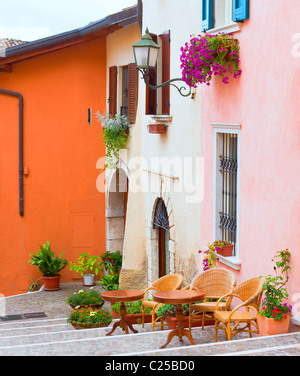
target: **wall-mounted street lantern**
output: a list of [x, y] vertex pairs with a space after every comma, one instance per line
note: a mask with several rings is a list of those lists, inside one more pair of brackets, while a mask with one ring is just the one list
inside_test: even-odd
[[172, 79], [163, 83], [159, 85], [150, 85], [147, 81], [149, 75], [150, 69], [156, 69], [156, 65], [160, 48], [160, 46], [154, 42], [149, 34], [148, 27], [145, 33], [140, 41], [133, 45], [134, 56], [135, 58], [136, 68], [142, 73], [142, 77], [145, 83], [149, 88], [153, 89], [157, 89], [164, 86], [169, 85], [174, 86], [182, 96], [187, 97], [192, 94], [191, 88], [189, 86], [189, 91], [186, 93], [182, 92], [188, 89], [184, 86], [178, 87], [173, 83], [177, 81], [185, 82], [180, 78]]

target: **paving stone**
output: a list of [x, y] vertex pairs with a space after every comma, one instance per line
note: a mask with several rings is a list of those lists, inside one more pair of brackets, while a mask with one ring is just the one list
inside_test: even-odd
[[[185, 336], [181, 342], [175, 336], [165, 349], [158, 348], [166, 342], [168, 330], [151, 332], [151, 325], [146, 323], [144, 329], [139, 325], [133, 325], [140, 332], [136, 334], [131, 333], [127, 335], [119, 328], [110, 336], [105, 336], [111, 329], [107, 328], [76, 330], [66, 322], [71, 309], [66, 303], [67, 296], [81, 289], [89, 290], [80, 283], [61, 284], [61, 289], [54, 292], [43, 291], [6, 298], [6, 315], [21, 315], [22, 320], [10, 321], [0, 320], [0, 356], [58, 356], [62, 355], [103, 356], [127, 356], [144, 357], [159, 356], [163, 357], [184, 356], [284, 356], [300, 356], [300, 326], [290, 325], [290, 333], [286, 335], [250, 338], [245, 334], [241, 334], [230, 341], [225, 341], [224, 332], [220, 332], [218, 344], [214, 342], [214, 327], [207, 327], [203, 330], [199, 328], [192, 328], [192, 334], [197, 345], [193, 346]], [[30, 319], [26, 318], [26, 313], [44, 312], [45, 318]], [[96, 285], [95, 290], [102, 292], [101, 286]], [[110, 309], [110, 305], [106, 302], [104, 308]]]

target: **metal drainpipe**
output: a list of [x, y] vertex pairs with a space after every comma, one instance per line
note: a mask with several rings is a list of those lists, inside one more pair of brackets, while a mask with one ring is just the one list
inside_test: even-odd
[[24, 215], [24, 202], [23, 181], [23, 169], [24, 171], [23, 164], [23, 97], [20, 93], [6, 90], [2, 89], [0, 89], [0, 94], [10, 95], [13, 96], [18, 97], [19, 101], [19, 213], [22, 218]]

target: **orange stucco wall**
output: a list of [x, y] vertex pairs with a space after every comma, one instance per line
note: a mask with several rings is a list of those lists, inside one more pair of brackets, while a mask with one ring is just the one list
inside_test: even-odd
[[[24, 179], [24, 218], [19, 216], [18, 165], [18, 99], [0, 94], [0, 293], [9, 296], [27, 291], [32, 278], [36, 279], [40, 277], [39, 271], [28, 263], [30, 254], [35, 252], [40, 245], [49, 240], [56, 255], [65, 250], [63, 257], [69, 261], [76, 260], [79, 253], [86, 252], [99, 255], [105, 251], [105, 198], [103, 193], [99, 193], [96, 188], [96, 178], [99, 173], [96, 169], [96, 161], [106, 153], [100, 133], [100, 127], [95, 118], [96, 111], [105, 109], [106, 67], [106, 45], [105, 38], [99, 38], [91, 41], [83, 43], [14, 64], [12, 73], [0, 73], [0, 88], [22, 93], [24, 100], [24, 166], [28, 166], [29, 174]], [[61, 283], [80, 277], [67, 267], [61, 274]], [[88, 108], [92, 108], [92, 124], [88, 125]]]

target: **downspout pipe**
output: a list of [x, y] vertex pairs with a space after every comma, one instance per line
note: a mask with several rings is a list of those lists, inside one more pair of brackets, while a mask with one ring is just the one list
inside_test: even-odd
[[19, 99], [19, 213], [22, 218], [24, 215], [24, 179], [23, 174], [24, 170], [23, 161], [23, 96], [19, 93], [17, 92], [0, 89], [0, 94], [8, 95], [16, 97]]

